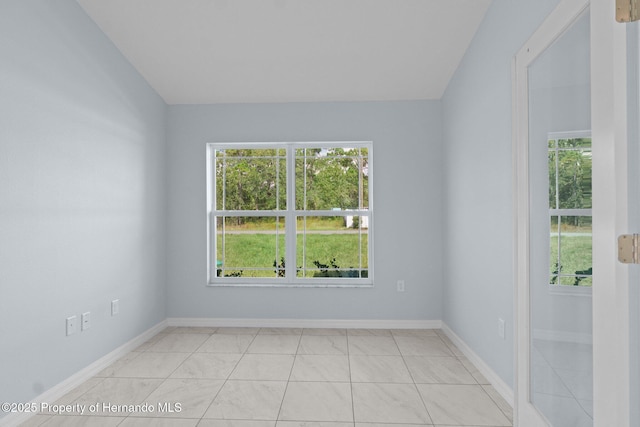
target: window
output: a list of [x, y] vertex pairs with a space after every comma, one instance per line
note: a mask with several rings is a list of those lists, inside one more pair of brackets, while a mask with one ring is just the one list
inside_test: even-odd
[[209, 285], [272, 285], [319, 286], [372, 285], [372, 270], [372, 200], [370, 188], [372, 180], [372, 142], [317, 143], [237, 143], [229, 144], [213, 143], [208, 145], [208, 261]]
[[592, 286], [592, 157], [590, 132], [580, 132], [560, 133], [550, 134], [548, 138], [550, 242], [550, 285]]

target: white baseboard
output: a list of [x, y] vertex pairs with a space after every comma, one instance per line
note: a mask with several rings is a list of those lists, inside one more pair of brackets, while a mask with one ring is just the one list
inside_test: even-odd
[[495, 389], [506, 401], [512, 408], [514, 403], [514, 394], [513, 389], [502, 380], [459, 336], [457, 336], [443, 321], [441, 329], [467, 358], [489, 382]]
[[191, 327], [248, 327], [283, 328], [339, 328], [362, 329], [437, 329], [441, 328], [442, 322], [438, 320], [369, 320], [311, 319], [269, 319], [247, 318], [168, 318], [167, 321], [168, 326]]
[[[46, 391], [32, 400], [29, 404], [35, 404], [38, 408], [43, 403], [52, 403], [63, 397], [63, 396], [94, 376], [117, 360], [129, 353], [167, 327], [167, 320], [163, 320], [151, 328], [97, 360], [88, 366], [69, 377]], [[36, 414], [34, 413], [12, 413], [0, 419], [0, 426], [5, 427], [11, 427], [20, 425]]]

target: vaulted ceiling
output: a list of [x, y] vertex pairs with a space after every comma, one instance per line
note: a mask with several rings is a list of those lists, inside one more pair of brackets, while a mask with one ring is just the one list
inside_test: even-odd
[[440, 98], [473, 37], [489, 5], [489, 0], [76, 0], [89, 15], [168, 104], [284, 102], [349, 101], [435, 99]]

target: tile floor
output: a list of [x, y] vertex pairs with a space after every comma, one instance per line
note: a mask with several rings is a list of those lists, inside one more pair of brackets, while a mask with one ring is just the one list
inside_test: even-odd
[[532, 370], [533, 402], [552, 425], [575, 427], [593, 427], [593, 352], [592, 345], [566, 342], [534, 339], [532, 350]]
[[70, 404], [73, 411], [85, 404], [85, 414], [39, 414], [22, 425], [29, 426], [179, 426], [248, 427], [381, 427], [389, 424], [419, 426], [512, 426], [512, 409], [442, 332], [435, 330], [300, 329], [240, 328], [172, 328], [166, 329], [71, 392], [54, 404]]

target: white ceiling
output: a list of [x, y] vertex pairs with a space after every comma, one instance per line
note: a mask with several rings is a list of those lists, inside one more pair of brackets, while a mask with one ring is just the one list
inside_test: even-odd
[[76, 0], [168, 104], [400, 100], [440, 99], [492, 0]]

